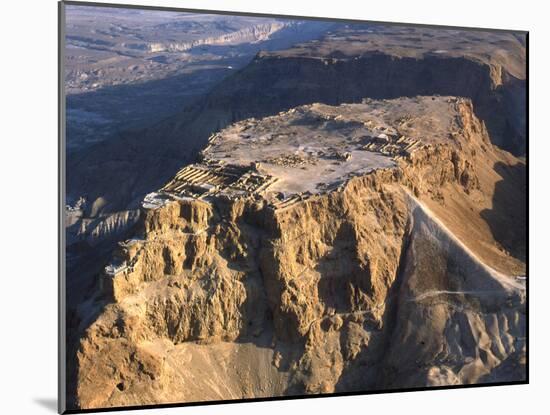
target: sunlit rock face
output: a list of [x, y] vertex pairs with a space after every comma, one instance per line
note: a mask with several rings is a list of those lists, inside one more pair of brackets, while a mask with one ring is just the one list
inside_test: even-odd
[[[300, 106], [273, 116], [234, 123], [211, 137], [199, 163], [185, 167], [144, 201], [133, 237], [121, 243], [112, 256], [113, 267], [97, 276], [102, 281], [95, 297], [80, 308], [89, 323], [79, 342], [76, 393], [78, 406], [84, 408], [366, 390], [519, 380], [525, 378], [525, 290], [522, 276], [525, 272], [523, 225], [507, 212], [521, 210], [523, 188], [508, 183], [521, 183], [524, 163], [491, 144], [485, 125], [475, 116], [471, 100], [446, 96], [367, 100], [356, 104]], [[491, 229], [509, 226], [517, 232], [515, 238], [500, 239]], [[508, 206], [497, 204], [502, 181], [510, 189]]]

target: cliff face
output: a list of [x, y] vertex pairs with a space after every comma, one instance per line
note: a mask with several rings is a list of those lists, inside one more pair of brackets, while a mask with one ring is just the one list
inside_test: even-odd
[[[475, 219], [481, 217], [483, 206], [491, 206], [497, 181], [507, 174], [496, 172], [497, 162], [510, 168], [522, 162], [494, 147], [468, 101], [457, 103], [457, 130], [444, 142], [427, 145], [405, 157], [397, 158], [395, 167], [379, 169], [348, 179], [341, 188], [318, 194], [286, 207], [274, 208], [262, 197], [228, 198], [221, 195], [209, 202], [184, 198], [142, 213], [138, 235], [120, 246], [113, 258], [129, 267], [113, 276], [102, 275], [103, 293], [82, 306], [80, 312], [91, 317], [81, 323], [83, 333], [77, 354], [76, 397], [81, 408], [379, 389], [524, 379], [525, 373], [525, 287], [512, 276], [524, 271], [524, 263], [503, 250], [488, 229], [479, 229], [480, 235], [456, 234], [456, 214]], [[461, 226], [468, 226], [469, 220], [460, 220]], [[453, 214], [438, 214], [448, 208]], [[494, 270], [495, 264], [507, 272]]]
[[270, 23], [254, 25], [240, 30], [211, 37], [207, 37], [187, 42], [152, 43], [148, 45], [149, 52], [181, 52], [189, 50], [196, 47], [207, 45], [223, 45], [247, 43], [253, 43], [267, 40], [276, 32], [289, 25], [288, 23], [280, 22], [272, 22]]

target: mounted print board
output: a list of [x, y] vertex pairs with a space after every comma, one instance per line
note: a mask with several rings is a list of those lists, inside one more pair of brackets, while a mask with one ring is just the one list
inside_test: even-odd
[[59, 3], [60, 161], [60, 386], [60, 412], [157, 407], [527, 383], [527, 90], [528, 32], [137, 6], [65, 1]]

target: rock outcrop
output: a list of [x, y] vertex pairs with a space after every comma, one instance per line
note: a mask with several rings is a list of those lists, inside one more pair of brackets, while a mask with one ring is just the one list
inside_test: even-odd
[[[125, 264], [121, 272], [101, 275], [103, 291], [80, 307], [82, 338], [77, 352], [76, 403], [82, 409], [115, 406], [379, 389], [518, 380], [525, 378], [525, 291], [522, 281], [514, 277], [525, 272], [524, 260], [501, 247], [484, 218], [485, 207], [493, 213], [495, 223], [521, 230], [522, 223], [498, 212], [500, 207], [493, 204], [496, 183], [512, 179], [519, 165], [525, 167], [517, 158], [491, 145], [485, 125], [476, 118], [471, 101], [439, 99], [453, 108], [454, 126], [444, 141], [429, 141], [430, 126], [426, 124], [426, 143], [407, 155], [393, 157], [395, 164], [348, 178], [341, 186], [278, 209], [262, 194], [233, 197], [219, 195], [207, 200], [183, 198], [143, 212], [135, 237], [120, 244], [113, 257], [114, 264]], [[522, 195], [510, 195], [511, 200], [522, 200]], [[526, 241], [519, 238], [514, 243], [519, 246]]]

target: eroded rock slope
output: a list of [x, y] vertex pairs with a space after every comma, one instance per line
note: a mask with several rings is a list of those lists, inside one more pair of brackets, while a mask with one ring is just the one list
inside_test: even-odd
[[[213, 137], [200, 162], [183, 170], [161, 189], [145, 199], [137, 232], [114, 253], [110, 267], [99, 277], [102, 291], [79, 307], [82, 335], [77, 355], [76, 392], [78, 407], [85, 408], [380, 389], [517, 380], [525, 378], [525, 264], [521, 212], [524, 201], [523, 162], [492, 145], [484, 125], [476, 117], [470, 100], [451, 97], [417, 97], [334, 106], [312, 104], [258, 120], [252, 119], [230, 126]], [[502, 207], [496, 194], [501, 182], [520, 184], [510, 187], [509, 206]], [[492, 230], [505, 225], [517, 232], [503, 239]], [[253, 161], [230, 157], [245, 148]], [[308, 187], [298, 187], [300, 174], [308, 179]], [[359, 158], [367, 165], [350, 169]]]

